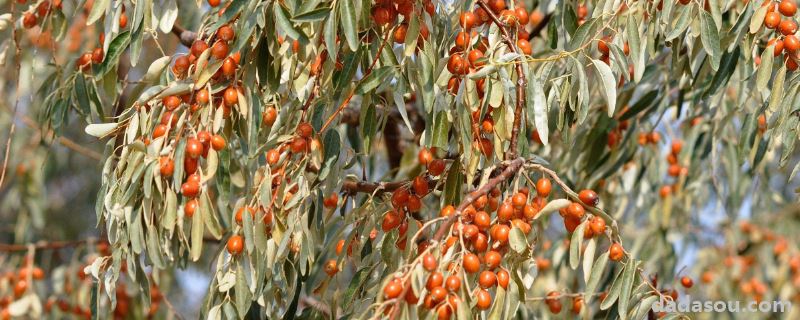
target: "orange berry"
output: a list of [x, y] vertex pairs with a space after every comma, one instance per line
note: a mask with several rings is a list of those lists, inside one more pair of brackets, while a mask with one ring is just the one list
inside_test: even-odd
[[493, 287], [497, 284], [497, 277], [495, 273], [491, 271], [485, 270], [486, 271], [482, 271], [479, 275], [478, 282], [481, 287], [482, 288], [487, 289]]
[[325, 273], [329, 276], [332, 277], [339, 271], [336, 260], [334, 259], [330, 259], [325, 263], [324, 268]]
[[579, 198], [582, 202], [588, 206], [595, 207], [596, 207], [599, 202], [599, 198], [596, 192], [592, 190], [582, 190], [579, 194]]
[[243, 251], [243, 247], [244, 243], [243, 238], [239, 235], [233, 235], [228, 239], [227, 246], [227, 251], [232, 255], [238, 255], [242, 253]]
[[486, 310], [490, 308], [492, 303], [491, 296], [489, 292], [483, 289], [478, 289], [476, 293], [476, 307], [480, 310]]
[[433, 271], [437, 268], [438, 264], [435, 257], [434, 258], [433, 254], [427, 253], [423, 258], [423, 266], [425, 270], [430, 271], [428, 272]]
[[691, 288], [693, 285], [694, 284], [692, 278], [691, 278], [687, 276], [683, 276], [680, 281], [681, 281], [681, 285], [685, 288]]
[[502, 269], [497, 272], [497, 281], [498, 285], [504, 289], [507, 289], [510, 279], [510, 274], [504, 269]]
[[624, 256], [624, 250], [621, 244], [614, 242], [609, 249], [609, 258], [613, 261], [621, 261]]
[[477, 255], [470, 253], [466, 253], [463, 257], [462, 265], [465, 271], [470, 274], [478, 272], [480, 269], [480, 260]]

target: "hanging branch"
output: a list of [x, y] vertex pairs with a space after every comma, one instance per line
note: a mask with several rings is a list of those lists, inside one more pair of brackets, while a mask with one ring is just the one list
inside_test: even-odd
[[[520, 62], [515, 64], [515, 70], [517, 74], [516, 95], [516, 106], [514, 112], [514, 119], [511, 138], [509, 148], [506, 150], [505, 157], [506, 161], [517, 157], [517, 144], [521, 123], [522, 111], [526, 102], [525, 90], [527, 86], [527, 82], [525, 74], [522, 67], [522, 63], [524, 63], [524, 57], [520, 54], [518, 58]], [[476, 3], [486, 11], [490, 19], [499, 29], [503, 40], [512, 52], [519, 53], [515, 44], [506, 27], [505, 23], [501, 22], [488, 5], [486, 0], [480, 0]]]

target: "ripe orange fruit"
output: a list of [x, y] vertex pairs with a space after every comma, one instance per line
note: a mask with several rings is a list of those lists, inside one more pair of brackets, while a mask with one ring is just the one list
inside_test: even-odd
[[575, 219], [579, 220], [584, 216], [585, 212], [585, 210], [581, 204], [574, 202], [567, 206], [567, 207], [565, 211], [568, 216]]
[[231, 86], [225, 89], [223, 98], [224, 98], [225, 105], [229, 106], [229, 107], [237, 104], [238, 102], [238, 90]]
[[162, 100], [163, 105], [169, 110], [173, 110], [180, 106], [181, 102], [182, 102], [180, 98], [176, 96], [172, 95], [164, 98]]
[[199, 206], [197, 199], [189, 199], [184, 206], [184, 214], [187, 218], [191, 218], [194, 214]]
[[393, 34], [394, 43], [403, 44], [405, 41], [408, 28], [407, 24], [404, 23], [398, 26], [397, 26]]
[[774, 56], [778, 56], [782, 53], [784, 46], [784, 44], [782, 40], [775, 38], [768, 40], [767, 45], [768, 47], [774, 45], [773, 52]]
[[214, 7], [216, 7], [220, 4], [220, 0], [208, 0], [208, 2], [209, 6], [213, 8]]
[[424, 176], [420, 175], [413, 180], [412, 185], [414, 189], [415, 194], [420, 197], [423, 197], [427, 195], [429, 191], [428, 183], [427, 179]]
[[496, 13], [501, 11], [502, 10], [506, 9], [506, 5], [505, 0], [489, 0], [488, 2], [487, 0], [490, 9]]
[[181, 187], [181, 193], [185, 196], [191, 198], [195, 197], [199, 194], [200, 188], [200, 186], [198, 182], [194, 181], [188, 181], [184, 183], [183, 183]]
[[472, 242], [473, 248], [476, 252], [483, 252], [487, 250], [488, 248], [488, 237], [483, 233], [478, 233], [474, 238]]
[[192, 55], [196, 56], [194, 57], [199, 57], [204, 51], [208, 49], [208, 44], [201, 40], [195, 40], [192, 45], [190, 50]]
[[517, 17], [517, 21], [523, 26], [528, 24], [529, 22], [529, 16], [527, 11], [524, 7], [519, 4], [517, 4], [517, 6], [514, 10], [515, 13]]
[[480, 269], [480, 260], [477, 255], [470, 253], [468, 253], [463, 256], [463, 259], [462, 264], [465, 271], [470, 274], [478, 272]]
[[432, 161], [433, 159], [433, 154], [430, 150], [426, 148], [422, 148], [418, 153], [418, 160], [421, 165], [426, 165]]
[[399, 297], [403, 290], [403, 288], [399, 280], [395, 279], [394, 279], [388, 283], [384, 288], [383, 293], [384, 291], [384, 298], [387, 299], [393, 299]]
[[14, 284], [13, 291], [15, 297], [21, 297], [28, 289], [28, 283], [26, 280], [22, 279], [20, 280], [19, 280]]
[[621, 261], [624, 256], [624, 250], [621, 244], [614, 242], [609, 249], [609, 258], [613, 261]]
[[492, 303], [492, 299], [490, 293], [487, 291], [483, 289], [478, 289], [476, 293], [476, 307], [480, 310], [486, 310], [490, 308]]
[[314, 130], [312, 126], [308, 123], [304, 122], [299, 124], [297, 129], [296, 131], [299, 136], [304, 138], [308, 138], [312, 135]]
[[468, 72], [467, 62], [466, 62], [461, 54], [452, 54], [448, 60], [447, 68], [449, 72], [455, 75], [464, 74]]
[[99, 48], [95, 48], [92, 53], [92, 63], [97, 64], [103, 63], [102, 62], [104, 58], [104, 53], [102, 48], [98, 47]]
[[444, 282], [444, 278], [441, 272], [432, 272], [427, 279], [426, 284], [426, 289], [431, 290], [432, 290], [437, 287], [442, 286]]
[[248, 211], [253, 219], [255, 218], [255, 209], [252, 207], [240, 207], [237, 211], [235, 215], [235, 220], [237, 224], [242, 225], [243, 221], [243, 213], [245, 209], [248, 210]]
[[335, 259], [330, 259], [325, 263], [324, 270], [327, 275], [331, 277], [333, 277], [339, 270]]
[[585, 190], [580, 191], [579, 195], [579, 199], [585, 204], [592, 207], [596, 207], [599, 202], [599, 200], [598, 196], [596, 192], [592, 190], [585, 189]]
[[486, 265], [489, 270], [493, 270], [498, 267], [500, 266], [502, 260], [502, 256], [499, 252], [494, 250], [489, 250], [484, 256], [484, 261]]
[[499, 286], [507, 290], [510, 279], [510, 274], [504, 269], [502, 269], [497, 272], [497, 282]]
[[669, 185], [665, 185], [661, 187], [659, 191], [659, 194], [661, 198], [665, 198], [669, 196], [672, 192], [672, 187]]
[[215, 58], [219, 60], [225, 59], [227, 57], [229, 50], [228, 44], [222, 41], [217, 41], [213, 46], [212, 48], [211, 55]]
[[220, 135], [215, 135], [211, 137], [211, 141], [210, 142], [211, 146], [214, 150], [219, 151], [225, 148], [226, 146], [226, 142], [224, 138]]
[[262, 121], [265, 125], [270, 126], [276, 121], [277, 117], [277, 110], [273, 107], [268, 107], [262, 115]]
[[384, 216], [382, 223], [382, 231], [387, 232], [399, 226], [401, 222], [401, 218], [397, 212], [393, 211], [388, 211]]
[[517, 41], [517, 45], [523, 54], [527, 55], [531, 55], [532, 53], [532, 47], [529, 41], [525, 39], [518, 39]]
[[172, 159], [167, 156], [163, 156], [159, 158], [159, 169], [161, 176], [167, 178], [171, 177], [174, 171], [174, 162]]
[[222, 25], [217, 31], [217, 37], [222, 40], [226, 41], [230, 41], [231, 40], [235, 37], [235, 33], [232, 27], [228, 25]]
[[475, 226], [476, 226], [481, 230], [486, 230], [490, 227], [491, 223], [491, 218], [487, 212], [483, 211], [478, 211], [475, 215], [473, 222]]
[[518, 208], [522, 208], [527, 202], [527, 195], [521, 192], [517, 192], [512, 198], [512, 203], [514, 207]]
[[779, 14], [775, 12], [768, 12], [765, 16], [764, 20], [764, 24], [767, 28], [772, 29], [776, 28], [781, 23], [781, 19]]
[[780, 32], [784, 35], [792, 35], [796, 33], [798, 27], [796, 22], [792, 20], [788, 19], [780, 22], [778, 28]]
[[606, 224], [605, 220], [599, 216], [595, 216], [591, 221], [589, 225], [589, 226], [591, 230], [594, 234], [601, 234], [605, 232]]
[[416, 212], [420, 211], [422, 205], [421, 202], [420, 197], [416, 195], [410, 195], [408, 200], [406, 206], [407, 209], [412, 212]]
[[128, 19], [126, 13], [123, 12], [120, 17], [118, 23], [119, 21], [119, 28], [122, 29], [126, 28], [128, 21]]
[[789, 52], [794, 52], [800, 49], [800, 40], [794, 35], [789, 35], [784, 38], [783, 42], [784, 44], [784, 48]]
[[188, 138], [186, 141], [185, 150], [187, 155], [193, 158], [196, 158], [203, 154], [203, 145], [198, 139], [194, 138]]
[[479, 17], [475, 14], [471, 12], [467, 11], [460, 14], [459, 21], [459, 25], [463, 28], [468, 31], [472, 29], [474, 27], [480, 24], [479, 21]]
[[430, 272], [435, 270], [437, 268], [438, 264], [435, 257], [434, 258], [433, 254], [427, 253], [423, 258], [423, 265], [424, 269]]
[[[687, 276], [683, 276], [680, 281], [681, 281], [681, 285], [685, 288], [691, 288], [693, 285], [693, 279]], [[795, 8], [796, 10], [796, 7]]]
[[510, 202], [503, 202], [505, 203], [501, 204], [497, 212], [497, 216], [500, 221], [507, 221], [513, 218], [514, 213], [514, 209]]
[[399, 188], [393, 192], [391, 200], [392, 204], [395, 208], [400, 208], [405, 206], [407, 202], [410, 195], [407, 189], [403, 188]]
[[452, 292], [456, 292], [460, 289], [461, 283], [461, 279], [456, 275], [451, 275], [447, 277], [445, 282], [445, 286], [448, 290]]
[[497, 243], [503, 244], [507, 243], [510, 231], [510, 230], [509, 226], [500, 224], [492, 228], [491, 232], [492, 238], [493, 240], [499, 242]]
[[243, 238], [239, 235], [233, 235], [228, 239], [227, 246], [227, 251], [232, 255], [238, 255], [242, 253], [244, 244]]
[[493, 287], [497, 284], [497, 277], [495, 273], [491, 271], [485, 270], [480, 273], [478, 278], [478, 282], [481, 287], [482, 288], [487, 289]]
[[433, 176], [438, 176], [444, 172], [445, 168], [445, 164], [444, 160], [438, 159], [437, 159], [430, 162], [428, 163], [427, 168], [429, 173]]
[[571, 311], [575, 314], [579, 314], [582, 308], [583, 304], [583, 298], [579, 297], [574, 297], [572, 303], [572, 309]]
[[778, 11], [783, 15], [787, 17], [790, 17], [794, 16], [797, 11], [797, 6], [793, 0], [781, 0], [778, 6]]

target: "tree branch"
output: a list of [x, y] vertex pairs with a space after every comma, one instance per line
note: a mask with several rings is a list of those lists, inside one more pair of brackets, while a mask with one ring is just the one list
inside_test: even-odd
[[187, 47], [191, 47], [197, 36], [195, 32], [187, 30], [176, 23], [174, 23], [172, 28], [171, 33], [177, 36], [182, 44]]
[[487, 183], [467, 195], [456, 209], [456, 212], [446, 220], [438, 229], [433, 238], [434, 241], [440, 241], [444, 235], [448, 233], [451, 225], [455, 222], [465, 209], [473, 202], [480, 197], [489, 193], [497, 186], [513, 177], [520, 169], [525, 162], [524, 158], [517, 157], [509, 162], [501, 173], [495, 177], [490, 179]]
[[[524, 63], [524, 57], [520, 55], [518, 59], [520, 63], [515, 64], [515, 70], [517, 74], [516, 97], [517, 96], [514, 114], [514, 120], [509, 148], [505, 152], [505, 160], [510, 160], [517, 157], [517, 144], [522, 115], [522, 111], [526, 101], [525, 90], [527, 86], [527, 82], [525, 74], [522, 67], [522, 63]], [[499, 20], [488, 5], [486, 0], [480, 0], [476, 3], [487, 12], [491, 21], [498, 27], [501, 33], [503, 40], [512, 52], [519, 53], [515, 44], [507, 29], [505, 24]]]

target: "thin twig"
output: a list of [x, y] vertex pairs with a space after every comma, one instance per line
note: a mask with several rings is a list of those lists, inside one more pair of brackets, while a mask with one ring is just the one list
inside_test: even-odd
[[[516, 94], [516, 106], [514, 112], [514, 119], [509, 148], [506, 150], [505, 157], [506, 161], [517, 157], [517, 146], [518, 136], [522, 120], [522, 111], [526, 101], [525, 90], [527, 87], [527, 81], [521, 63], [514, 64], [517, 75]], [[509, 33], [504, 23], [500, 21], [488, 5], [486, 0], [480, 0], [476, 2], [488, 15], [490, 19], [500, 30], [503, 40], [512, 52], [518, 53], [517, 47]], [[524, 59], [524, 56], [520, 55], [518, 59]]]

